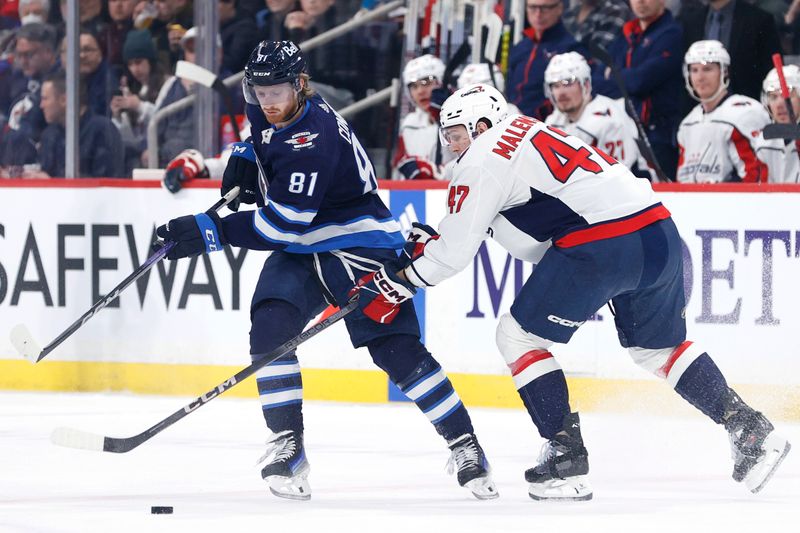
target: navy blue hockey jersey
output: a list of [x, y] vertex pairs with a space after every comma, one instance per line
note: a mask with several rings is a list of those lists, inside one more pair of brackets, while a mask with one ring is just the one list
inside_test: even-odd
[[307, 100], [300, 119], [280, 130], [268, 123], [260, 107], [248, 104], [246, 110], [251, 126], [251, 140], [260, 169], [261, 196], [258, 200], [259, 209], [232, 214], [223, 219], [223, 231], [230, 244], [239, 247], [264, 250], [284, 250], [291, 253], [310, 253], [355, 247], [402, 248], [404, 241], [399, 225], [377, 194], [377, 183], [371, 161], [347, 122], [320, 97], [316, 95]]

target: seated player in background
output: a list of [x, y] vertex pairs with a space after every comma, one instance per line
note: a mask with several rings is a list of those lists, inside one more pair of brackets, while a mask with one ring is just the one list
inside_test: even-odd
[[[299, 334], [305, 325], [329, 305], [346, 306], [360, 277], [366, 290], [378, 294], [376, 271], [386, 262], [398, 261], [396, 250], [404, 245], [399, 225], [378, 195], [373, 166], [349, 124], [309, 88], [303, 53], [292, 41], [262, 41], [252, 52], [246, 67], [243, 88], [252, 138], [235, 144], [223, 177], [223, 194], [240, 185], [240, 201], [260, 208], [220, 218], [213, 210], [203, 214], [180, 217], [157, 229], [159, 237], [178, 243], [167, 256], [171, 260], [220, 250], [226, 245], [271, 252], [266, 259], [251, 304], [250, 350], [254, 360]], [[491, 499], [498, 495], [489, 473], [489, 465], [477, 440], [468, 413], [440, 366], [420, 341], [420, 330], [412, 301], [399, 306], [360, 297], [358, 309], [344, 318], [354, 347], [366, 347], [374, 361], [420, 409], [447, 442], [460, 485], [468, 487], [478, 499]], [[257, 385], [266, 424], [274, 434], [263, 457], [261, 474], [275, 496], [306, 500], [312, 493], [307, 479], [310, 468], [305, 449], [300, 365], [294, 351], [257, 371]]]
[[405, 116], [400, 125], [398, 145], [392, 159], [393, 179], [441, 179], [441, 167], [452, 159], [452, 155], [443, 151], [438, 139], [438, 109], [431, 109], [431, 94], [434, 89], [441, 87], [445, 70], [445, 66], [440, 59], [427, 53], [408, 62], [403, 71], [403, 82], [415, 107], [413, 111]]
[[556, 127], [571, 135], [576, 136], [588, 144], [599, 148], [631, 169], [646, 172], [647, 164], [640, 156], [636, 141], [638, 134], [635, 123], [627, 114], [621, 101], [612, 99], [602, 95], [592, 96], [591, 71], [584, 57], [575, 51], [556, 55], [552, 57], [545, 71], [545, 93], [554, 105], [554, 111], [545, 120], [546, 124]]
[[[762, 144], [758, 152], [759, 158], [767, 162], [769, 167], [770, 182], [785, 183], [800, 183], [800, 167], [798, 160], [798, 139], [773, 139]], [[765, 78], [762, 85], [761, 102], [767, 109], [774, 123], [790, 125], [791, 121], [787, 105], [781, 93], [777, 69], [772, 69]], [[789, 90], [792, 107], [796, 117], [800, 110], [800, 68], [796, 65], [786, 65], [783, 69], [785, 80]]]
[[701, 346], [686, 340], [684, 283], [681, 239], [668, 210], [658, 201], [648, 180], [635, 178], [623, 164], [577, 138], [524, 115], [508, 115], [504, 97], [493, 87], [478, 84], [459, 90], [444, 103], [441, 112], [442, 139], [458, 157], [449, 189], [449, 210], [439, 225], [439, 235], [431, 228], [417, 226], [408, 240], [414, 244], [410, 263], [398, 272], [390, 264], [381, 269], [383, 293], [410, 295], [418, 288], [435, 286], [468, 266], [487, 234], [502, 242], [513, 256], [538, 263], [506, 313], [499, 320], [496, 339], [523, 403], [545, 443], [538, 464], [524, 473], [534, 500], [589, 500], [593, 494], [586, 477], [589, 471], [588, 453], [581, 435], [579, 415], [571, 410], [565, 375], [550, 350], [554, 343], [567, 343], [578, 328], [608, 301], [612, 303], [620, 342], [638, 365], [667, 382], [681, 396], [728, 432], [734, 459], [733, 478], [755, 493], [762, 489], [791, 447], [786, 439], [777, 434], [765, 416], [749, 407], [728, 385], [719, 368]]
[[686, 183], [742, 182], [766, 182], [770, 179], [768, 165], [758, 157], [757, 153], [763, 141], [761, 131], [770, 121], [767, 113], [759, 102], [749, 97], [728, 93], [730, 56], [720, 41], [705, 40], [693, 43], [686, 52], [683, 67], [686, 88], [692, 98], [700, 102], [681, 122], [678, 131], [679, 157], [676, 181]]

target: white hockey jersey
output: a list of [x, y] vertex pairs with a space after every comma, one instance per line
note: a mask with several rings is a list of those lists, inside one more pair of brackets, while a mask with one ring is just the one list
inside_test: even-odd
[[549, 245], [568, 247], [630, 233], [658, 220], [668, 218], [671, 214], [657, 201], [648, 180], [636, 178], [623, 164], [574, 137], [524, 115], [512, 115], [479, 136], [455, 163], [448, 195], [448, 213], [439, 225], [440, 238], [429, 242], [421, 256], [405, 269], [405, 275], [415, 286], [433, 286], [468, 266], [488, 232], [515, 257], [537, 263]]
[[589, 145], [598, 147], [631, 169], [638, 162], [641, 169], [647, 168], [645, 163], [639, 161], [639, 152], [635, 139], [639, 138], [635, 123], [625, 112], [624, 105], [620, 101], [611, 99], [605, 96], [597, 95], [585, 107], [578, 121], [572, 123], [565, 114], [556, 109], [546, 118], [545, 122], [581, 139]]
[[798, 156], [798, 145], [800, 141], [793, 141], [785, 142], [781, 139], [775, 139], [766, 141], [759, 147], [758, 153], [759, 159], [765, 161], [769, 169], [769, 181], [773, 183], [800, 183], [800, 166]]
[[704, 112], [702, 105], [698, 104], [682, 121], [678, 131], [679, 157], [676, 181], [683, 182], [711, 183], [728, 181], [765, 182], [769, 180], [769, 170], [765, 162], [756, 155], [763, 141], [761, 130], [771, 121], [766, 111], [758, 101], [742, 95], [729, 95], [720, 102], [716, 108], [709, 113]]
[[[406, 115], [401, 122], [399, 133], [399, 143], [393, 159], [395, 165], [407, 157], [420, 157], [430, 162], [436, 168], [437, 158], [439, 165], [436, 171], [440, 171], [441, 166], [454, 159], [454, 155], [440, 145], [438, 130], [438, 124], [431, 118], [430, 114], [416, 107], [413, 112]], [[393, 174], [393, 179], [405, 179], [395, 168]], [[441, 172], [436, 176], [441, 178]]]

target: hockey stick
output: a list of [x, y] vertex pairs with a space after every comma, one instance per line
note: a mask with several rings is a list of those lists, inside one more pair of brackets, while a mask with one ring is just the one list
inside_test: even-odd
[[773, 63], [777, 72], [780, 85], [781, 94], [784, 99], [790, 119], [790, 124], [769, 124], [763, 130], [763, 135], [766, 140], [778, 138], [787, 139], [796, 139], [800, 138], [800, 126], [797, 125], [796, 114], [791, 101], [790, 94], [784, 75], [781, 55], [776, 53], [772, 57]]
[[358, 297], [354, 297], [342, 308], [278, 347], [260, 356], [255, 362], [241, 370], [212, 389], [144, 431], [134, 436], [123, 438], [108, 437], [76, 429], [63, 427], [56, 428], [51, 435], [51, 441], [56, 445], [74, 448], [115, 453], [126, 453], [137, 447], [201, 407], [247, 378], [264, 366], [274, 361], [340, 320], [358, 307]]
[[[16, 325], [11, 331], [10, 335], [11, 343], [20, 354], [32, 363], [37, 363], [45, 357], [86, 323], [91, 318], [118, 297], [120, 293], [147, 272], [167, 255], [170, 250], [175, 246], [175, 242], [168, 242], [151, 256], [105, 296], [98, 300], [94, 305], [44, 348], [40, 348], [38, 343], [34, 340], [28, 328], [23, 324]], [[217, 210], [226, 205], [238, 196], [240, 187], [236, 186], [223, 197], [218, 200], [209, 210]]]
[[212, 72], [196, 64], [183, 60], [179, 60], [176, 64], [175, 76], [195, 82], [217, 92], [222, 99], [224, 107], [232, 128], [236, 142], [241, 142], [241, 137], [239, 131], [239, 126], [233, 112], [233, 102], [229, 91], [220, 78]]
[[636, 126], [640, 138], [635, 140], [640, 152], [654, 170], [659, 180], [663, 182], [670, 182], [675, 180], [667, 177], [661, 168], [656, 158], [640, 118], [626, 89], [624, 81], [609, 52], [602, 46], [590, 40], [589, 47], [591, 55], [607, 65], [623, 97], [627, 112], [633, 120]]

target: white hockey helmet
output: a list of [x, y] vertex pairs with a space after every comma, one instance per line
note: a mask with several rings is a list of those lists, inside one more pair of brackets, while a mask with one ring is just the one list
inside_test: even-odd
[[[591, 96], [591, 71], [587, 62], [583, 56], [576, 52], [568, 52], [553, 56], [550, 60], [546, 68], [544, 75], [544, 90], [546, 97], [552, 100], [552, 96], [550, 85], [556, 83], [567, 81], [580, 81], [585, 100]], [[584, 82], [588, 81], [588, 85]]]
[[457, 87], [462, 88], [471, 85], [481, 83], [489, 85], [494, 85], [500, 92], [504, 92], [505, 86], [505, 80], [500, 70], [496, 65], [492, 65], [494, 73], [494, 81], [490, 73], [488, 63], [472, 63], [465, 66], [457, 80]]
[[[683, 71], [686, 88], [692, 98], [700, 102], [709, 101], [714, 99], [727, 89], [729, 82], [728, 72], [730, 63], [730, 55], [721, 42], [716, 40], [701, 40], [693, 43], [685, 53]], [[699, 63], [703, 64], [716, 63], [720, 65], [720, 84], [716, 92], [711, 96], [705, 99], [701, 99], [695, 92], [691, 85], [690, 76], [690, 65]]]
[[[761, 101], [764, 106], [768, 108], [768, 95], [773, 92], [780, 91], [780, 85], [777, 70], [773, 67], [762, 82]], [[783, 72], [790, 94], [793, 89], [800, 95], [800, 68], [796, 65], [784, 65]]]
[[430, 54], [426, 54], [409, 61], [406, 65], [403, 71], [403, 83], [407, 88], [409, 84], [426, 79], [433, 78], [441, 82], [443, 78], [445, 70], [445, 65], [440, 59]]
[[440, 114], [440, 139], [444, 147], [449, 145], [442, 132], [447, 128], [458, 125], [464, 125], [469, 136], [474, 139], [476, 135], [476, 127], [478, 122], [483, 119], [488, 121], [490, 127], [495, 125], [508, 115], [508, 105], [502, 94], [493, 86], [485, 84], [476, 84], [459, 89], [448, 98], [442, 106]]

